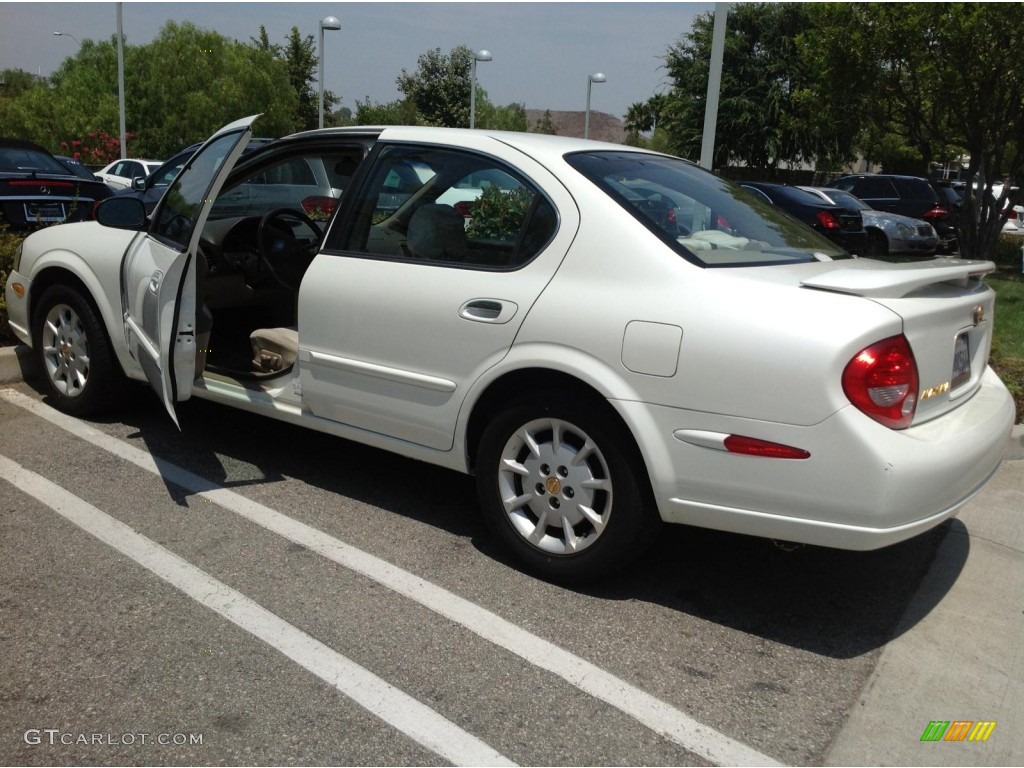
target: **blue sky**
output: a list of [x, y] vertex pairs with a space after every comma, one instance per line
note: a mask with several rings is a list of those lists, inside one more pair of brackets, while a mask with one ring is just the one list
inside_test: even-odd
[[[494, 60], [478, 66], [478, 80], [495, 104], [524, 103], [527, 108], [581, 110], [585, 107], [588, 74], [603, 72], [608, 82], [593, 86], [592, 109], [622, 117], [629, 106], [667, 88], [663, 58], [669, 46], [690, 30], [694, 15], [714, 10], [714, 3], [643, 2], [629, 3], [605, 2], [467, 2], [445, 3], [421, 2], [237, 2], [177, 3], [123, 2], [123, 27], [129, 44], [149, 43], [167, 20], [188, 21], [244, 42], [257, 35], [260, 23], [267, 27], [272, 42], [282, 42], [292, 26], [316, 37], [319, 20], [331, 14], [341, 19], [342, 30], [325, 32], [325, 87], [342, 96], [344, 106], [354, 108], [356, 99], [387, 102], [399, 97], [394, 80], [403, 68], [414, 71], [418, 56], [433, 47], [448, 50], [460, 44], [491, 51]], [[0, 69], [18, 68], [47, 75], [78, 49], [74, 38], [53, 36], [54, 31], [66, 32], [79, 40], [112, 38], [116, 31], [116, 4], [112, 2], [0, 2]]]

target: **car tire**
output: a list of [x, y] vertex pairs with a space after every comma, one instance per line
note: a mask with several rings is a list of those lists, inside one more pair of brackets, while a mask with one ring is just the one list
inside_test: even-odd
[[44, 291], [34, 316], [32, 338], [37, 365], [46, 391], [52, 405], [62, 412], [80, 416], [99, 412], [110, 406], [121, 392], [124, 377], [114, 356], [104, 327], [92, 305], [73, 288], [63, 285], [53, 285]]
[[635, 560], [652, 540], [661, 523], [650, 504], [649, 483], [635, 443], [606, 403], [549, 393], [518, 402], [494, 418], [481, 435], [476, 466], [477, 491], [486, 524], [499, 541], [530, 572], [555, 582], [580, 583], [607, 577]]
[[871, 229], [867, 231], [866, 246], [866, 257], [873, 258], [886, 257], [889, 253], [888, 239], [884, 233], [878, 230]]

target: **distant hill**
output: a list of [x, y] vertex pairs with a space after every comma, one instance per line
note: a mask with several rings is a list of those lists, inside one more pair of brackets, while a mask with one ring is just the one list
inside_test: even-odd
[[[623, 122], [619, 119], [607, 113], [591, 110], [590, 115], [590, 128], [589, 135], [591, 139], [622, 144], [626, 138], [626, 133]], [[550, 110], [551, 119], [557, 129], [557, 135], [582, 138], [584, 133], [585, 111], [560, 111]], [[546, 110], [532, 109], [527, 109], [526, 113], [528, 124], [531, 130], [542, 119]]]

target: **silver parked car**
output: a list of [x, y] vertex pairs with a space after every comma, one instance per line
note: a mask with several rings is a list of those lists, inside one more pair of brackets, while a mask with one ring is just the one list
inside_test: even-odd
[[893, 255], [933, 256], [938, 246], [939, 238], [933, 226], [925, 221], [894, 213], [876, 210], [863, 201], [846, 191], [836, 188], [799, 187], [831, 203], [860, 209], [867, 236], [864, 256], [873, 257]]

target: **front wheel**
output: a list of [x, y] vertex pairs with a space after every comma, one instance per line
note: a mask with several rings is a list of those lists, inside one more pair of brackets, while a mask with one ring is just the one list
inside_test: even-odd
[[581, 582], [604, 577], [639, 556], [658, 524], [646, 501], [646, 477], [629, 435], [610, 416], [573, 399], [555, 396], [513, 406], [492, 421], [481, 437], [477, 466], [477, 485], [482, 511], [489, 528], [521, 564], [539, 575], [556, 581]]
[[872, 229], [867, 231], [865, 250], [865, 257], [870, 258], [883, 258], [887, 256], [889, 252], [889, 244], [888, 239], [884, 233], [878, 230]]
[[96, 413], [113, 401], [119, 391], [123, 376], [111, 349], [102, 323], [90, 304], [74, 289], [59, 284], [45, 289], [34, 317], [32, 338], [36, 358], [45, 388], [54, 406], [65, 413], [80, 415]]

